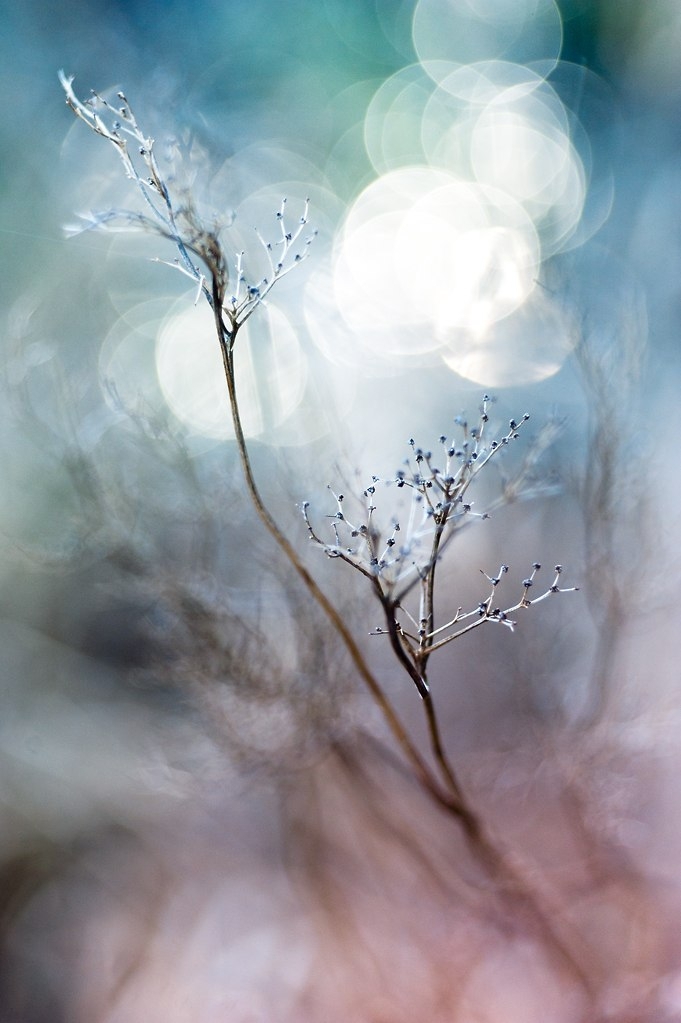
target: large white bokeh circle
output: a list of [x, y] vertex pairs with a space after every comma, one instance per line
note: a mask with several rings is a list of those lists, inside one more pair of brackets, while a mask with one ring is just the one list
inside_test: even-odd
[[[186, 306], [167, 317], [158, 335], [156, 346], [156, 367], [159, 383], [165, 399], [175, 416], [193, 432], [208, 437], [223, 439], [233, 436], [223, 365], [210, 309], [206, 306]], [[306, 364], [294, 329], [282, 312], [273, 307], [259, 309], [239, 334], [235, 351], [242, 420], [245, 434], [252, 437], [270, 434], [292, 414], [302, 399], [306, 380]]]

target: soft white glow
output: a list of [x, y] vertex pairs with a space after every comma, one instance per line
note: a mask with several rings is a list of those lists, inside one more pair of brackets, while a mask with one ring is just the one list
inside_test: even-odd
[[137, 410], [141, 401], [152, 406], [163, 403], [159, 390], [155, 362], [155, 340], [159, 324], [175, 301], [174, 296], [165, 296], [160, 298], [139, 303], [128, 307], [115, 323], [102, 343], [99, 355], [99, 376], [103, 387], [104, 395], [110, 406], [119, 411], [121, 406]]
[[451, 330], [441, 335], [447, 346], [442, 351], [443, 362], [461, 376], [484, 387], [505, 387], [537, 382], [553, 375], [560, 369], [574, 345], [575, 331], [563, 308], [555, 303], [550, 295], [540, 288], [536, 288], [529, 299], [512, 314], [480, 330]]
[[586, 173], [572, 140], [567, 113], [557, 94], [535, 71], [503, 61], [488, 61], [454, 69], [440, 79], [423, 111], [421, 142], [429, 163], [469, 177], [503, 191], [523, 206], [532, 219], [540, 236], [543, 256], [554, 254], [565, 246], [580, 223], [586, 196]]
[[374, 94], [367, 108], [364, 120], [364, 144], [371, 163], [379, 174], [387, 172], [401, 166], [411, 165], [425, 162], [421, 141], [421, 129], [424, 110], [432, 96], [434, 84], [421, 65], [415, 64], [401, 69], [383, 82]]
[[565, 111], [556, 95], [544, 82], [533, 88], [518, 85], [502, 91], [481, 111], [472, 130], [470, 146], [472, 168], [477, 180], [503, 189], [523, 204], [533, 219], [541, 236], [545, 255], [558, 250], [562, 241], [576, 228], [583, 209], [586, 187], [583, 167], [569, 136]]
[[308, 333], [315, 346], [338, 371], [330, 374], [339, 409], [347, 410], [351, 405], [359, 379], [378, 377], [384, 378], [404, 372], [406, 362], [417, 362], [420, 366], [426, 361], [438, 362], [438, 357], [433, 353], [440, 345], [432, 333], [424, 331], [421, 324], [395, 324], [373, 316], [371, 297], [367, 296], [364, 310], [352, 304], [356, 325], [343, 315], [335, 285], [334, 268], [326, 267], [313, 274], [306, 288], [304, 302], [305, 319]]
[[361, 193], [349, 211], [337, 247], [334, 269], [334, 290], [337, 307], [348, 326], [366, 337], [362, 342], [387, 354], [411, 355], [431, 351], [439, 345], [433, 331], [421, 329], [432, 322], [432, 313], [414, 285], [414, 253], [398, 250], [398, 241], [408, 213], [420, 197], [452, 179], [447, 174], [424, 167], [406, 167], [378, 178]]
[[[441, 343], [441, 334], [454, 327], [468, 327], [479, 330], [515, 309], [532, 291], [539, 261], [539, 246], [533, 224], [521, 205], [498, 189], [487, 188], [426, 168], [402, 168], [378, 179], [362, 193], [350, 211], [339, 243], [335, 267], [335, 295], [342, 316], [354, 330], [381, 328], [390, 332], [389, 351], [411, 355], [431, 351]], [[421, 330], [404, 330], [419, 325]]]
[[[227, 438], [233, 436], [222, 361], [215, 335], [211, 313], [207, 306], [188, 306], [168, 317], [160, 330], [156, 346], [156, 367], [161, 390], [172, 412], [192, 431], [206, 437]], [[306, 379], [306, 365], [295, 332], [286, 317], [277, 308], [269, 307], [260, 310], [240, 332], [236, 349], [236, 363], [244, 432], [248, 436], [269, 435], [292, 414], [302, 398]]]
[[412, 25], [412, 38], [417, 55], [422, 62], [437, 60], [450, 60], [464, 64], [503, 57], [518, 63], [541, 60], [546, 62], [557, 61], [562, 46], [562, 23], [560, 13], [554, 0], [419, 0], [415, 7]]
[[397, 243], [396, 253], [401, 265], [409, 264], [412, 291], [426, 308], [429, 320], [439, 332], [453, 326], [480, 329], [506, 315], [524, 301], [533, 289], [539, 260], [539, 245], [532, 223], [520, 205], [500, 191], [481, 187], [474, 183], [452, 181], [447, 185], [432, 190], [420, 198], [406, 214]]

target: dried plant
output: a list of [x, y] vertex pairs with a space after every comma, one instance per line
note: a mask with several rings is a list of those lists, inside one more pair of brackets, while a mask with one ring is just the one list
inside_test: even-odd
[[[447, 547], [464, 526], [474, 518], [487, 519], [490, 512], [476, 513], [470, 500], [464, 500], [470, 487], [492, 458], [513, 440], [517, 440], [519, 427], [530, 418], [526, 413], [519, 424], [511, 419], [506, 435], [486, 445], [483, 437], [489, 420], [490, 396], [484, 395], [478, 425], [470, 429], [461, 416], [456, 418], [463, 435], [460, 445], [441, 435], [439, 441], [444, 469], [437, 468], [433, 453], [416, 446], [413, 439], [409, 442], [414, 454], [387, 484], [409, 492], [406, 525], [394, 515], [387, 531], [377, 524], [377, 488], [381, 482], [375, 475], [363, 493], [363, 506], [350, 521], [344, 495], [332, 492], [338, 510], [331, 517], [333, 542], [324, 541], [315, 530], [309, 515], [309, 502], [303, 503], [303, 513], [310, 538], [330, 556], [348, 563], [368, 579], [385, 615], [386, 625], [375, 627], [374, 635], [388, 634], [398, 660], [403, 664], [423, 699], [428, 697], [427, 665], [431, 655], [466, 633], [486, 623], [500, 623], [513, 631], [515, 622], [510, 615], [560, 592], [574, 592], [575, 588], [561, 588], [557, 584], [563, 567], [555, 566], [555, 579], [541, 596], [528, 597], [541, 564], [534, 562], [531, 574], [522, 582], [523, 592], [518, 602], [503, 609], [496, 605], [497, 589], [509, 566], [502, 565], [494, 578], [481, 571], [492, 587], [490, 595], [466, 613], [460, 606], [445, 624], [435, 627], [436, 570]], [[405, 602], [414, 589], [418, 591], [418, 610], [411, 614]]]
[[[394, 740], [415, 777], [434, 803], [458, 821], [478, 862], [495, 883], [497, 894], [507, 911], [520, 911], [546, 946], [555, 962], [589, 993], [588, 949], [554, 909], [549, 895], [490, 833], [465, 792], [444, 748], [427, 670], [432, 656], [476, 628], [499, 625], [513, 631], [517, 614], [555, 595], [576, 589], [560, 586], [562, 567], [556, 564], [551, 582], [536, 596], [532, 596], [541, 566], [535, 561], [514, 599], [500, 599], [508, 568], [504, 563], [494, 575], [483, 573], [488, 589], [477, 605], [467, 610], [455, 605], [439, 613], [439, 568], [461, 531], [476, 519], [485, 519], [492, 510], [534, 488], [533, 469], [545, 436], [485, 511], [476, 511], [469, 491], [483, 470], [516, 440], [529, 415], [511, 421], [497, 440], [490, 435], [490, 397], [484, 396], [475, 426], [458, 417], [454, 439], [441, 435], [435, 454], [410, 442], [411, 454], [399, 471], [384, 481], [374, 475], [353, 509], [345, 495], [329, 488], [335, 507], [322, 528], [313, 518], [308, 501], [301, 505], [310, 541], [330, 558], [349, 565], [365, 579], [384, 616], [371, 635], [387, 637], [396, 660], [416, 687], [427, 723], [431, 753], [424, 753], [411, 735], [368, 660], [338, 601], [326, 594], [307, 565], [306, 559], [266, 504], [258, 487], [242, 423], [234, 355], [242, 326], [259, 309], [277, 283], [307, 257], [314, 235], [308, 228], [308, 203], [291, 224], [285, 200], [275, 214], [276, 238], [257, 235], [270, 269], [264, 277], [250, 281], [246, 272], [247, 252], [230, 253], [224, 225], [203, 223], [189, 195], [173, 192], [156, 159], [153, 142], [140, 128], [124, 93], [118, 93], [119, 107], [94, 93], [81, 101], [73, 91], [73, 78], [59, 75], [72, 113], [115, 149], [141, 201], [141, 210], [109, 210], [86, 218], [85, 229], [121, 227], [153, 232], [174, 245], [178, 256], [172, 261], [160, 259], [196, 283], [196, 300], [204, 299], [211, 308], [225, 376], [236, 445], [247, 490], [261, 523], [332, 627], [356, 672], [380, 710]], [[396, 496], [396, 509], [381, 523], [379, 489]], [[192, 603], [178, 597], [180, 613]]]

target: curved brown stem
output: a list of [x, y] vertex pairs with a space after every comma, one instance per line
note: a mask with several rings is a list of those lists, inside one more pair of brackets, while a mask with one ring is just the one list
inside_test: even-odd
[[[302, 563], [295, 549], [274, 520], [263, 501], [255, 481], [242, 425], [235, 380], [233, 351], [239, 324], [235, 323], [231, 332], [222, 319], [222, 298], [219, 282], [213, 278], [214, 317], [219, 340], [239, 458], [249, 494], [261, 522], [279, 546], [315, 601], [328, 618], [347, 650], [355, 667], [381, 712], [392, 735], [413, 769], [416, 778], [436, 804], [459, 820], [471, 849], [505, 899], [524, 908], [533, 920], [538, 931], [553, 950], [557, 958], [587, 992], [592, 993], [588, 974], [554, 926], [551, 913], [542, 906], [536, 893], [490, 838], [477, 815], [467, 803], [444, 751], [434, 706], [426, 682], [421, 678], [421, 688], [428, 723], [431, 747], [446, 785], [442, 786], [416, 748], [385, 692], [369, 668], [363, 655], [339, 613]], [[416, 671], [400, 645], [393, 614], [388, 616], [388, 622], [392, 619], [391, 638], [400, 651], [399, 658], [411, 675]]]
[[379, 708], [394, 738], [410, 763], [421, 785], [437, 803], [460, 818], [465, 823], [472, 816], [460, 802], [443, 789], [416, 748], [386, 694], [369, 668], [363, 655], [341, 616], [301, 561], [295, 549], [274, 520], [263, 501], [255, 481], [243, 430], [235, 382], [233, 348], [238, 326], [230, 333], [222, 320], [220, 288], [214, 287], [214, 311], [238, 452], [248, 491], [259, 518], [302, 580], [308, 591], [328, 618], [343, 642], [355, 667]]

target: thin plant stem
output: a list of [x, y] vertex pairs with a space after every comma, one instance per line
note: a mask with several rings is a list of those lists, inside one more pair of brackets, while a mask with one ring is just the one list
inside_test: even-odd
[[[416, 685], [423, 700], [431, 750], [440, 778], [419, 752], [338, 611], [314, 579], [264, 503], [256, 483], [241, 420], [235, 374], [234, 347], [240, 329], [278, 279], [304, 257], [297, 253], [288, 268], [283, 262], [307, 221], [307, 203], [296, 232], [286, 233], [283, 223], [283, 205], [278, 217], [282, 222], [283, 258], [276, 265], [270, 260], [270, 277], [240, 293], [243, 276], [238, 258], [236, 296], [226, 302], [228, 270], [217, 232], [203, 228], [190, 205], [182, 211], [189, 233], [186, 237], [178, 227], [171, 198], [154, 158], [153, 141], [143, 136], [123, 94], [118, 95], [125, 105], [120, 111], [120, 120], [110, 130], [96, 111], [96, 103], [82, 104], [74, 95], [70, 79], [60, 75], [70, 109], [94, 131], [115, 146], [130, 178], [135, 182], [153, 216], [123, 213], [122, 219], [130, 225], [153, 230], [172, 240], [178, 248], [182, 263], [179, 269], [198, 283], [197, 296], [203, 294], [212, 308], [219, 342], [238, 453], [244, 479], [256, 513], [338, 635], [420, 785], [439, 806], [458, 820], [471, 849], [510, 907], [526, 911], [556, 958], [587, 992], [593, 993], [588, 970], [581, 965], [585, 957], [577, 935], [562, 935], [558, 916], [537, 886], [490, 837], [480, 818], [467, 801], [446, 755], [439, 728], [436, 710], [427, 682], [426, 666], [430, 654], [454, 637], [435, 641], [434, 616], [434, 568], [454, 530], [444, 536], [453, 497], [460, 501], [477, 472], [494, 455], [494, 446], [470, 469], [477, 454], [479, 434], [465, 475], [446, 483], [444, 512], [437, 520], [429, 564], [421, 572], [421, 618], [418, 648], [412, 649], [397, 623], [395, 613], [401, 598], [416, 584], [412, 580], [400, 594], [385, 592], [375, 577], [376, 590], [384, 610], [394, 652]], [[145, 182], [134, 166], [124, 135], [139, 143], [138, 154], [152, 177]], [[482, 620], [502, 618], [485, 603], [482, 607]], [[207, 268], [211, 286], [188, 254], [195, 255]], [[370, 507], [367, 531], [371, 556], [375, 560], [372, 537]], [[512, 420], [503, 444], [516, 436], [517, 425]], [[532, 584], [533, 574], [517, 607], [528, 606], [527, 590]], [[538, 601], [558, 590], [557, 580]], [[115, 112], [106, 101], [93, 97], [106, 110]], [[95, 222], [103, 225], [111, 218], [107, 215]], [[473, 628], [477, 622], [459, 630], [459, 634]], [[426, 495], [431, 513], [436, 510]], [[486, 423], [486, 404], [482, 416]]]
[[[453, 768], [446, 755], [440, 732], [436, 709], [424, 669], [419, 671], [404, 649], [398, 631], [394, 606], [391, 601], [387, 601], [383, 598], [387, 627], [392, 648], [398, 660], [415, 684], [423, 703], [428, 730], [431, 750], [447, 788], [455, 798], [461, 801], [463, 806], [467, 803]], [[479, 834], [479, 828], [475, 822], [475, 814], [469, 822], [472, 834]]]
[[[339, 613], [310, 574], [264, 504], [255, 480], [242, 424], [236, 385], [233, 352], [239, 325], [235, 323], [231, 332], [225, 325], [221, 312], [222, 304], [218, 279], [213, 279], [213, 305], [238, 452], [248, 491], [260, 520], [281, 549], [342, 640], [357, 670], [382, 713], [393, 736], [411, 765], [420, 784], [439, 805], [459, 819], [467, 840], [480, 863], [499, 886], [501, 895], [512, 905], [517, 902], [529, 912], [539, 932], [568, 971], [588, 993], [592, 993], [592, 985], [587, 971], [569, 948], [569, 944], [558, 932], [552, 921], [553, 914], [543, 906], [533, 888], [490, 838], [478, 816], [467, 802], [444, 752], [435, 709], [430, 692], [426, 689], [424, 704], [428, 724], [431, 747], [447, 786], [444, 790], [417, 750], [387, 696], [366, 663], [365, 659]], [[403, 650], [404, 662], [409, 663]]]
[[274, 520], [263, 501], [255, 480], [243, 429], [236, 387], [233, 352], [238, 328], [238, 324], [230, 331], [223, 322], [218, 282], [214, 277], [213, 306], [229, 399], [230, 408], [240, 462], [249, 494], [259, 518], [300, 577], [309, 592], [323, 611], [344, 643], [354, 665], [380, 710], [393, 736], [414, 770], [421, 784], [438, 803], [461, 819], [467, 832], [471, 834], [479, 832], [479, 825], [472, 811], [466, 805], [458, 786], [450, 794], [442, 789], [416, 748], [382, 687], [369, 668], [364, 657], [338, 611], [329, 600], [301, 561], [295, 549]]

